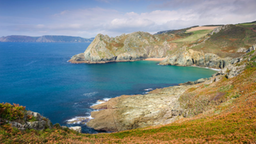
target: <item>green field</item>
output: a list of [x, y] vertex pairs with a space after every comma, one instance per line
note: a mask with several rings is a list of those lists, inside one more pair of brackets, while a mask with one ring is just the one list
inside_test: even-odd
[[199, 39], [200, 38], [204, 37], [205, 36], [213, 30], [197, 30], [199, 31], [187, 32], [185, 33], [191, 33], [193, 34], [185, 38], [179, 39], [172, 42], [193, 42]]

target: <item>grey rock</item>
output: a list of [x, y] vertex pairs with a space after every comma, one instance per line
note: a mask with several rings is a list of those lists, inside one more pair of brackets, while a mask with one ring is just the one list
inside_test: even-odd
[[67, 126], [61, 126], [63, 129], [68, 128]]
[[40, 121], [31, 122], [27, 122], [27, 124], [26, 124], [28, 129], [42, 130], [45, 129], [46, 123], [47, 125], [46, 121], [42, 120]]
[[170, 123], [181, 117], [184, 110], [181, 108], [178, 100], [181, 94], [187, 90], [191, 86], [175, 86], [161, 89], [157, 89], [152, 91], [145, 95], [141, 95], [123, 96], [111, 99], [105, 103], [92, 107], [101, 109], [103, 106], [105, 109], [99, 111], [95, 111], [90, 114], [94, 119], [90, 120], [87, 124], [87, 126], [91, 127], [97, 130], [113, 131], [117, 131], [126, 130], [151, 126]]
[[205, 78], [200, 78], [202, 79], [198, 79], [198, 80], [194, 82], [196, 84], [205, 82], [205, 81], [209, 79]]
[[222, 30], [224, 30], [230, 27], [232, 25], [223, 25], [225, 26], [221, 26], [214, 29], [210, 34], [212, 35], [217, 33], [221, 31]]
[[165, 65], [169, 64], [169, 65], [188, 66], [194, 65], [202, 67], [218, 68], [222, 69], [223, 68], [229, 63], [230, 63], [230, 58], [221, 58], [215, 54], [210, 53], [206, 53], [195, 51], [191, 49], [190, 48], [187, 52], [186, 49], [187, 48], [183, 48], [178, 52], [168, 57], [166, 57], [168, 58], [160, 63], [160, 64]]
[[76, 126], [72, 127], [70, 127], [68, 128], [76, 131], [80, 133], [81, 133], [81, 126]]
[[247, 53], [251, 52], [251, 51], [255, 50], [256, 46], [256, 45], [253, 45], [253, 46], [249, 48], [246, 52]]
[[[14, 127], [15, 127], [21, 130], [32, 129], [38, 130], [42, 130], [47, 128], [51, 128], [51, 124], [50, 120], [49, 120], [42, 116], [38, 113], [37, 112], [27, 111], [24, 118], [24, 122], [22, 123], [21, 123], [14, 121], [6, 121], [9, 123]], [[30, 122], [26, 119], [27, 115], [31, 115], [36, 118], [36, 121]]]
[[245, 48], [240, 48], [236, 51], [239, 52], [246, 52], [248, 50]]
[[106, 35], [98, 34], [93, 41], [88, 47], [83, 54], [78, 54], [74, 56], [70, 59], [70, 62], [75, 63], [83, 62], [86, 63], [102, 63], [120, 61], [131, 61], [140, 60], [144, 59], [148, 57], [156, 57], [160, 58], [165, 57], [170, 46], [168, 42], [160, 39], [158, 37], [145, 32], [135, 32], [133, 33], [119, 36], [114, 38], [110, 38]]
[[232, 66], [228, 67], [227, 74], [227, 78], [232, 78], [238, 75], [239, 74], [245, 69], [246, 65], [243, 65], [239, 66]]

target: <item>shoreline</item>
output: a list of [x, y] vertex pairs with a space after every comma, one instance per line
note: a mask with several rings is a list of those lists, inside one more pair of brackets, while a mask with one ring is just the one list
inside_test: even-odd
[[[100, 113], [100, 111], [107, 109], [108, 105], [107, 103], [107, 107], [106, 107], [104, 103], [106, 103], [109, 101], [115, 101], [115, 99], [121, 99], [122, 95], [120, 96], [119, 96], [111, 98], [105, 98], [97, 100], [95, 103], [90, 106], [90, 107], [92, 110], [89, 115], [90, 116], [77, 116], [72, 118], [68, 120], [67, 119], [67, 123], [72, 124], [83, 124], [88, 126], [87, 123], [94, 119], [95, 119], [95, 114], [98, 115], [95, 113]], [[147, 59], [137, 60], [140, 61], [157, 61], [159, 62], [166, 58], [145, 58]], [[194, 65], [191, 65], [191, 67], [196, 67], [201, 68], [210, 69], [216, 72], [220, 71], [222, 69], [218, 69], [206, 67], [202, 67]], [[139, 95], [147, 95], [149, 92], [155, 90], [151, 88], [148, 88], [144, 90], [147, 92], [143, 92], [142, 94]], [[158, 88], [157, 88], [158, 90], [167, 89], [175, 86], [166, 86], [168, 87]], [[177, 85], [177, 86], [181, 86], [183, 83], [186, 88], [186, 82], [182, 83]], [[119, 61], [112, 61], [115, 62], [121, 62]], [[97, 129], [96, 129], [92, 128], [97, 131], [99, 130]], [[70, 61], [67, 62], [71, 62], [71, 59]], [[112, 110], [114, 109], [109, 108]], [[212, 76], [208, 77], [211, 78], [211, 77]], [[91, 126], [92, 127], [90, 124], [89, 127]], [[106, 62], [107, 63], [110, 61]], [[131, 96], [133, 95], [128, 95]], [[98, 64], [100, 64], [99, 62]]]
[[201, 68], [210, 69], [217, 72], [221, 71], [223, 69], [211, 68], [207, 67], [203, 67], [192, 65], [190, 66], [192, 67], [196, 67]]
[[91, 64], [103, 64], [107, 63], [122, 62], [126, 62], [141, 61], [157, 61], [159, 62], [164, 60], [166, 58], [147, 58], [145, 59], [130, 60], [120, 60], [106, 61], [99, 61], [95, 62], [87, 61], [79, 61], [71, 60], [71, 59], [66, 62], [68, 62], [74, 64], [84, 64], [82, 63]]
[[164, 60], [166, 58], [147, 58], [142, 61], [159, 61], [159, 62]]

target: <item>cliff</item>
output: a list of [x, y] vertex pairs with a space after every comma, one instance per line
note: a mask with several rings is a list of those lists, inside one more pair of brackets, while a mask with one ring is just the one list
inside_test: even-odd
[[12, 126], [15, 127], [20, 130], [32, 129], [37, 130], [43, 130], [48, 128], [52, 128], [53, 125], [52, 124], [49, 119], [46, 118], [40, 115], [39, 113], [25, 110], [25, 107], [17, 105], [17, 104], [12, 105], [8, 103], [0, 103], [0, 125], [8, 123]]
[[[142, 32], [135, 32], [133, 33], [125, 35], [125, 34], [114, 38], [110, 38], [110, 37], [106, 35], [98, 34], [93, 41], [85, 51], [84, 53], [73, 56], [70, 60], [70, 62], [75, 63], [102, 63], [120, 61], [129, 61], [140, 60], [144, 59], [148, 57], [157, 57], [161, 58], [166, 56], [167, 55], [167, 51], [170, 49], [171, 45], [167, 43], [167, 41], [159, 36], [157, 35], [152, 35], [148, 33]], [[167, 38], [171, 38], [173, 36], [171, 35], [166, 35]]]
[[66, 36], [55, 36], [49, 35], [38, 37], [25, 36], [17, 35], [14, 35], [10, 36], [0, 37], [0, 42], [40, 42], [49, 43], [60, 42], [64, 42], [81, 43], [88, 43], [92, 42], [93, 38], [88, 39], [80, 37]]
[[[143, 95], [125, 95], [111, 99], [104, 103], [90, 107], [92, 108], [101, 110], [92, 112], [91, 115], [94, 118], [88, 122], [87, 126], [91, 127], [97, 130], [112, 131], [120, 131], [159, 125], [165, 125], [171, 123], [180, 119], [192, 117], [200, 114], [209, 112], [209, 113], [220, 105], [225, 103], [229, 103], [237, 95], [242, 95], [241, 91], [234, 89], [235, 82], [233, 78], [237, 76], [244, 71], [247, 65], [255, 64], [256, 57], [255, 48], [253, 46], [247, 50], [247, 53], [240, 57], [230, 60], [230, 63], [225, 66], [225, 68], [218, 72], [208, 79], [200, 79], [194, 82], [189, 82], [176, 86], [153, 90], [147, 94]], [[252, 76], [244, 78], [246, 82], [252, 78]], [[197, 56], [201, 54], [195, 53]]]
[[[184, 33], [184, 30], [180, 31], [170, 31], [156, 36], [166, 41], [172, 49], [166, 52], [166, 58], [161, 64], [167, 64], [184, 66], [195, 65], [223, 68], [208, 79], [200, 79], [196, 81], [184, 83], [177, 86], [154, 90], [144, 95], [125, 95], [111, 99], [107, 102], [91, 107], [100, 111], [91, 112], [94, 119], [87, 123], [89, 126], [99, 130], [114, 131], [119, 131], [115, 133], [87, 134], [80, 134], [71, 132], [64, 128], [57, 128], [57, 126], [51, 130], [47, 129], [43, 131], [25, 131], [23, 132], [12, 129], [7, 125], [0, 124], [0, 142], [13, 143], [255, 143], [256, 139], [255, 135], [256, 103], [256, 56], [255, 45], [256, 41], [255, 36], [256, 25], [253, 23], [245, 23], [247, 24], [229, 25], [219, 27], [210, 32], [205, 31], [203, 37], [201, 32]], [[78, 59], [73, 58], [74, 62], [109, 62], [101, 60], [101, 49], [103, 53], [106, 47], [109, 51], [108, 55], [111, 57], [112, 47], [101, 38], [107, 38], [101, 35], [86, 53], [79, 54]], [[92, 58], [100, 54], [100, 60], [96, 61], [87, 57]], [[116, 45], [117, 48], [122, 48], [124, 45]], [[123, 44], [124, 39], [121, 40], [118, 44]], [[90, 56], [92, 51], [94, 56]], [[200, 34], [200, 38], [196, 37]]]
[[190, 66], [192, 65], [215, 68], [223, 68], [230, 63], [230, 59], [238, 57], [244, 54], [246, 49], [251, 45], [256, 43], [254, 38], [256, 34], [253, 30], [256, 25], [247, 25], [240, 24], [236, 25], [229, 25], [210, 27], [205, 26], [203, 27], [194, 27], [177, 30], [172, 30], [158, 33], [154, 35], [144, 32], [135, 32], [130, 34], [118, 36], [114, 38], [106, 35], [98, 34], [93, 41], [85, 51], [72, 57], [68, 62], [75, 63], [103, 63], [112, 62], [129, 61], [142, 60], [146, 58], [167, 58], [159, 64], [166, 65]]
[[187, 94], [189, 90], [199, 86], [197, 84], [204, 85], [219, 85], [221, 80], [225, 79], [230, 79], [238, 75], [244, 70], [246, 66], [245, 62], [250, 60], [246, 53], [254, 52], [256, 46], [256, 42], [254, 38], [256, 34], [253, 30], [256, 25], [239, 25], [229, 25], [219, 26], [211, 30], [208, 30], [209, 27], [193, 27], [194, 31], [191, 32], [191, 29], [185, 29], [173, 31], [169, 31], [154, 35], [142, 32], [137, 32], [113, 38], [99, 34], [90, 45], [85, 52], [72, 57], [70, 62], [77, 63], [100, 63], [124, 61], [138, 60], [150, 57], [165, 57], [166, 59], [159, 63], [165, 65], [190, 66], [197, 66], [221, 69], [221, 71], [212, 76], [210, 79], [204, 80], [201, 79], [195, 82], [189, 82], [178, 86], [155, 90], [145, 95], [134, 95], [128, 96], [126, 95], [115, 98], [105, 103], [91, 107], [95, 109], [100, 109], [100, 111], [90, 113], [94, 119], [88, 122], [87, 125], [97, 130], [114, 131], [119, 131], [158, 125], [164, 125], [182, 118], [193, 116], [207, 111], [212, 107], [214, 107], [230, 99], [222, 99], [224, 93], [220, 92], [216, 94], [209, 94], [207, 98], [205, 96], [191, 105], [198, 103], [200, 108], [191, 106], [190, 101], [182, 101], [188, 99], [188, 95], [194, 96], [196, 94]]

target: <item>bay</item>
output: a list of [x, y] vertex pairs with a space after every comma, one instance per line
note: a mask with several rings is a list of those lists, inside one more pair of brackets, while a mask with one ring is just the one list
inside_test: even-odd
[[[59, 123], [62, 125], [67, 125], [67, 120], [71, 119], [78, 116], [90, 116], [91, 111], [90, 106], [94, 104], [100, 99], [111, 98], [125, 94], [129, 95], [134, 94], [144, 94], [148, 88], [160, 88], [175, 85], [189, 81], [193, 81], [202, 78], [210, 77], [215, 71], [208, 69], [193, 67], [163, 66], [157, 65], [159, 62], [145, 61], [127, 62], [100, 64], [72, 64], [67, 62], [71, 56], [82, 52], [88, 47], [89, 43], [0, 43], [0, 102], [18, 103], [25, 106], [29, 110], [35, 111], [50, 119], [54, 123]], [[79, 124], [75, 124], [82, 126], [82, 132], [87, 133], [96, 133], [97, 131], [89, 128], [85, 125]]]

